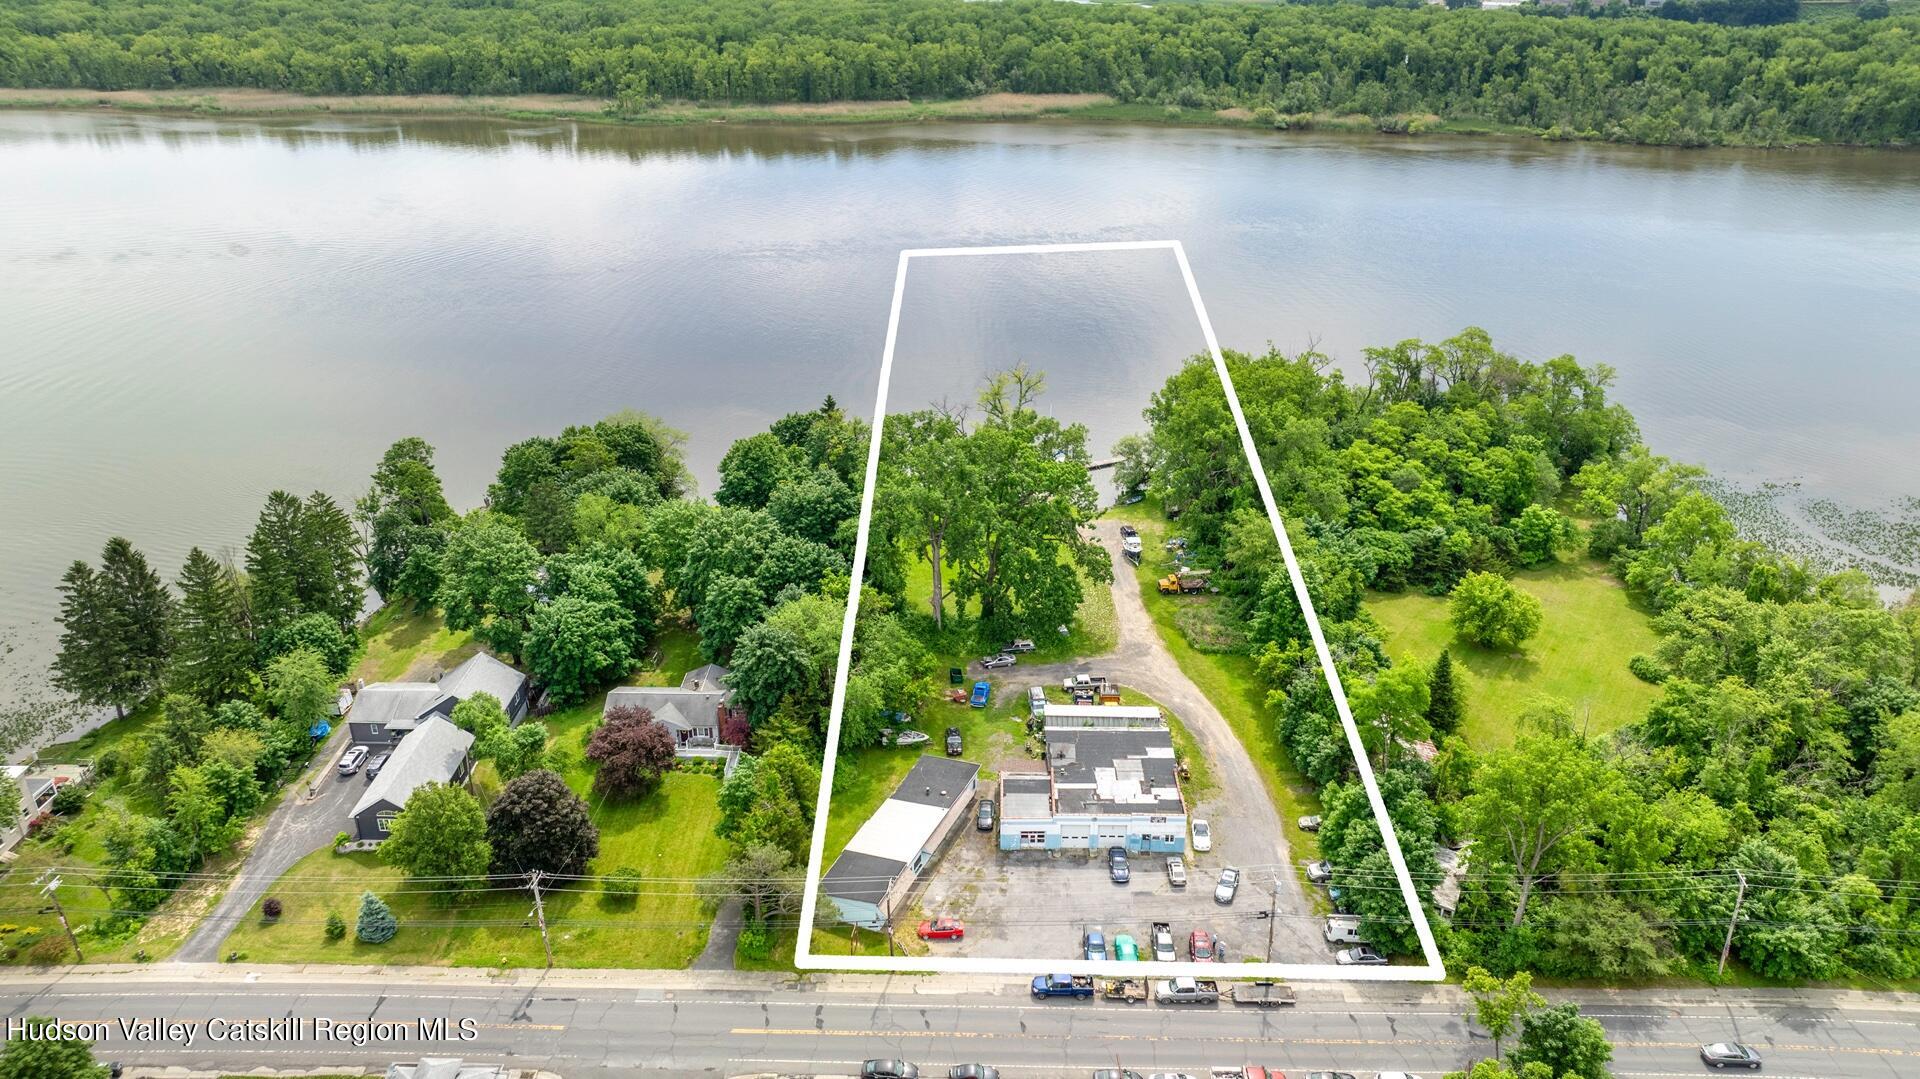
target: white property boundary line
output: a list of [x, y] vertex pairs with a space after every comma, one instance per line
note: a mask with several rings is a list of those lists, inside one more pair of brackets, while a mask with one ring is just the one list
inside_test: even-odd
[[[844, 618], [795, 956], [798, 968], [912, 973], [1115, 974], [1162, 976], [1205, 974], [1307, 980], [1442, 981], [1446, 972], [1407, 867], [1295, 555], [1183, 246], [1178, 240], [1157, 240], [943, 248], [902, 250], [898, 262], [875, 406], [851, 576], [852, 584]], [[1111, 962], [980, 957], [960, 958], [815, 955], [810, 951], [826, 835], [861, 588], [867, 556], [885, 416], [909, 264], [915, 258], [1170, 250], [1177, 262], [1270, 521], [1363, 784], [1423, 950], [1425, 966], [1342, 967], [1334, 964], [1245, 963], [1223, 967], [1211, 964], [1146, 962], [1126, 964], [1123, 971]]]

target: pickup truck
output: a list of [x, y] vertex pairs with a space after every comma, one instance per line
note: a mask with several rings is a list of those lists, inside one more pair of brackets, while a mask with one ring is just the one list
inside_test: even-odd
[[1084, 975], [1054, 974], [1037, 976], [1031, 982], [1031, 993], [1034, 998], [1067, 997], [1078, 999], [1091, 999], [1095, 990], [1093, 977]]
[[1158, 962], [1173, 962], [1178, 960], [1169, 922], [1156, 922], [1151, 924], [1151, 943], [1154, 960]]
[[1195, 1003], [1217, 1003], [1221, 995], [1217, 981], [1180, 977], [1153, 982], [1155, 1001], [1164, 1004]]

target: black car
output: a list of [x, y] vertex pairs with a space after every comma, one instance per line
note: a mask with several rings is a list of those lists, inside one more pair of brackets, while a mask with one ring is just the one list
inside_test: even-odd
[[999, 1079], [1000, 1074], [996, 1068], [982, 1064], [961, 1064], [950, 1067], [947, 1074], [949, 1079]]
[[976, 818], [976, 828], [981, 831], [990, 831], [994, 827], [995, 819], [995, 802], [989, 798], [980, 798]]
[[945, 732], [945, 751], [948, 756], [960, 756], [963, 751], [963, 742], [960, 730], [957, 726], [950, 726]]
[[1109, 849], [1108, 854], [1110, 878], [1116, 883], [1126, 884], [1130, 879], [1130, 871], [1127, 850], [1119, 845]]
[[391, 751], [378, 754], [367, 764], [364, 774], [369, 782], [379, 775], [391, 758]]
[[916, 1065], [898, 1059], [890, 1060], [875, 1059], [862, 1062], [860, 1074], [861, 1079], [919, 1079], [919, 1070]]
[[1700, 1051], [1702, 1061], [1714, 1068], [1742, 1067], [1758, 1070], [1761, 1066], [1761, 1058], [1757, 1051], [1750, 1046], [1740, 1043], [1721, 1042], [1703, 1045]]

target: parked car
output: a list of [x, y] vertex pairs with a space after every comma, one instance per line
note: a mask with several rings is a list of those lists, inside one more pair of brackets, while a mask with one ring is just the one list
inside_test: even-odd
[[1189, 959], [1193, 962], [1218, 962], [1217, 942], [1206, 929], [1195, 929], [1190, 934], [1188, 944]]
[[367, 758], [369, 751], [365, 746], [353, 746], [346, 751], [341, 758], [337, 766], [337, 773], [343, 777], [355, 774]]
[[1015, 638], [1002, 650], [1007, 653], [1021, 654], [1033, 652], [1036, 647], [1035, 642], [1029, 639], [1021, 638]]
[[980, 660], [980, 664], [983, 668], [991, 670], [1012, 667], [1017, 663], [1017, 657], [1009, 653], [1002, 652], [991, 656], [984, 657]]
[[377, 777], [391, 758], [391, 750], [380, 753], [372, 758], [367, 765], [365, 771], [366, 779], [370, 781]]
[[1736, 1067], [1759, 1069], [1762, 1063], [1760, 1055], [1754, 1048], [1742, 1043], [1721, 1042], [1703, 1045], [1700, 1051], [1701, 1059], [1708, 1065], [1715, 1068]]
[[1306, 870], [1307, 879], [1312, 883], [1319, 884], [1328, 882], [1331, 878], [1331, 864], [1327, 861], [1321, 860], [1308, 863]]
[[1389, 960], [1370, 946], [1360, 945], [1336, 953], [1336, 963], [1340, 965], [1386, 965]]
[[1171, 887], [1184, 887], [1187, 883], [1187, 873], [1183, 860], [1177, 856], [1170, 856], [1167, 861], [1166, 868]]
[[996, 809], [994, 800], [990, 798], [980, 798], [978, 804], [976, 819], [976, 826], [979, 831], [991, 831], [994, 827], [996, 816]]
[[991, 1066], [982, 1064], [961, 1064], [950, 1067], [947, 1073], [949, 1079], [999, 1079], [1000, 1075], [997, 1069]]
[[962, 920], [949, 916], [938, 917], [920, 922], [916, 933], [922, 940], [962, 940], [965, 935], [965, 926]]
[[1103, 961], [1108, 958], [1105, 939], [1103, 931], [1097, 927], [1087, 930], [1083, 935], [1083, 955], [1086, 960], [1095, 961]]
[[964, 750], [962, 734], [957, 726], [949, 726], [945, 734], [945, 751], [947, 756], [960, 756]]
[[876, 1059], [864, 1061], [861, 1066], [860, 1075], [862, 1079], [919, 1079], [919, 1069], [913, 1064], [900, 1060], [886, 1060]]
[[1214, 898], [1217, 903], [1226, 904], [1231, 904], [1235, 898], [1240, 881], [1240, 870], [1235, 867], [1227, 867], [1221, 871], [1216, 886]]
[[1191, 822], [1192, 842], [1192, 849], [1197, 852], [1207, 852], [1211, 850], [1211, 835], [1209, 822], [1204, 819], [1196, 819]]
[[1114, 959], [1118, 961], [1139, 961], [1139, 956], [1137, 944], [1129, 934], [1121, 933], [1114, 938]]
[[1127, 850], [1119, 845], [1108, 849], [1108, 858], [1110, 877], [1115, 883], [1124, 884], [1130, 882], [1130, 871]]
[[1400, 1072], [1378, 1072], [1375, 1079], [1421, 1079], [1423, 1078], [1412, 1073]]
[[1307, 815], [1299, 818], [1297, 822], [1299, 829], [1305, 832], [1317, 832], [1322, 826], [1322, 817], [1318, 815]]
[[1307, 1073], [1305, 1079], [1357, 1079], [1352, 1073], [1328, 1071], [1316, 1071]]
[[1173, 962], [1177, 960], [1174, 938], [1169, 923], [1163, 922], [1153, 922], [1150, 928], [1150, 940], [1153, 957], [1156, 962]]
[[1141, 1074], [1128, 1069], [1098, 1069], [1092, 1072], [1091, 1079], [1146, 1079]]
[[969, 702], [971, 707], [977, 709], [983, 709], [989, 706], [992, 685], [986, 681], [976, 681], [973, 686]]

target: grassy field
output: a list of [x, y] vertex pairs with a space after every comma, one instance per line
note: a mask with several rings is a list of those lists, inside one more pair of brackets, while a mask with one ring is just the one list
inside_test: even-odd
[[1450, 648], [1463, 687], [1467, 714], [1463, 730], [1470, 743], [1482, 749], [1512, 742], [1512, 720], [1531, 698], [1542, 694], [1559, 698], [1571, 705], [1577, 722], [1593, 733], [1605, 733], [1641, 717], [1660, 691], [1634, 677], [1626, 665], [1633, 653], [1651, 651], [1657, 640], [1646, 613], [1599, 562], [1582, 557], [1516, 574], [1513, 583], [1540, 600], [1545, 611], [1541, 632], [1518, 651], [1489, 650], [1456, 638], [1447, 617], [1447, 599], [1415, 593], [1372, 594], [1365, 606], [1385, 627], [1388, 654], [1431, 663], [1443, 648]]
[[405, 680], [411, 672], [422, 678], [431, 673], [432, 668], [450, 668], [474, 654], [480, 647], [469, 632], [448, 630], [437, 610], [421, 610], [409, 603], [388, 604], [373, 615], [362, 628], [363, 655], [353, 674], [368, 683]]
[[[1160, 553], [1170, 531], [1156, 504], [1150, 501], [1108, 510], [1108, 517], [1132, 523], [1139, 529], [1146, 556], [1135, 570], [1147, 611], [1177, 664], [1222, 714], [1253, 760], [1283, 821], [1321, 812], [1319, 797], [1311, 782], [1293, 767], [1274, 736], [1253, 659], [1245, 655], [1204, 653], [1192, 647], [1176, 622], [1182, 606], [1212, 599], [1159, 595], [1154, 582], [1169, 569]], [[1289, 828], [1287, 837], [1295, 862], [1302, 863], [1319, 858], [1317, 837]]]

